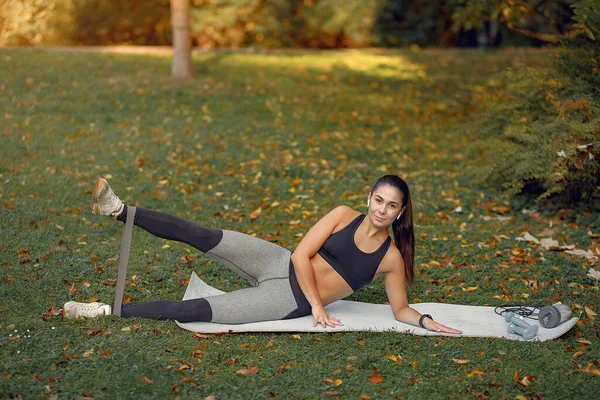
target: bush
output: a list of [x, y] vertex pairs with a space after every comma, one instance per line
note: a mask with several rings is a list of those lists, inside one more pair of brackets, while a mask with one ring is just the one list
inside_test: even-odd
[[170, 5], [169, 0], [82, 0], [74, 3], [71, 13], [73, 22], [76, 27], [71, 33], [71, 41], [77, 44], [94, 45], [134, 44], [139, 45], [169, 45], [171, 40], [170, 19]]
[[502, 187], [515, 195], [521, 207], [546, 198], [562, 205], [574, 205], [578, 203], [600, 201], [600, 166], [598, 149], [600, 145], [600, 69], [598, 63], [600, 54], [597, 43], [580, 36], [568, 41], [563, 48], [551, 53], [555, 57], [549, 65], [539, 68], [524, 67], [516, 71], [507, 72], [505, 77], [509, 82], [507, 90], [510, 99], [489, 109], [478, 128], [479, 150], [485, 153], [485, 168], [480, 167], [481, 157], [474, 157], [477, 161], [475, 176], [478, 180]]

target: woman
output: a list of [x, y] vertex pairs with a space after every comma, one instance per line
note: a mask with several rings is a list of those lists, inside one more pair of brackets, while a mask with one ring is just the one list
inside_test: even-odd
[[[393, 314], [397, 320], [433, 331], [460, 334], [461, 332], [435, 322], [430, 315], [422, 315], [408, 305], [405, 283], [412, 284], [413, 277], [414, 241], [411, 198], [407, 184], [396, 175], [385, 175], [377, 181], [368, 196], [366, 216], [347, 206], [338, 206], [322, 218], [309, 230], [293, 253], [272, 243], [238, 232], [205, 228], [167, 214], [137, 207], [134, 221], [135, 225], [158, 237], [184, 242], [213, 257], [241, 276], [249, 280], [253, 287], [206, 298], [181, 301], [155, 301], [147, 303], [123, 305], [121, 312], [122, 317], [139, 317], [159, 319], [173, 319], [183, 322], [200, 321], [222, 323], [243, 323], [294, 318], [313, 314], [314, 326], [333, 327], [342, 325], [341, 321], [328, 313], [324, 307], [328, 304], [348, 296], [366, 284], [382, 275]], [[127, 209], [103, 178], [99, 178], [92, 198], [92, 212], [99, 215], [112, 216], [125, 223]], [[111, 306], [103, 303], [81, 303], [70, 301], [64, 305], [65, 316], [73, 318], [81, 316], [92, 317], [111, 314]], [[387, 233], [390, 224], [393, 228], [395, 247]]]

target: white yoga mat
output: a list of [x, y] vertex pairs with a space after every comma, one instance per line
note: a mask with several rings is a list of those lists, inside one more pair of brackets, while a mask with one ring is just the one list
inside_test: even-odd
[[[340, 300], [325, 307], [330, 314], [340, 319], [344, 325], [333, 328], [313, 327], [313, 316], [307, 316], [295, 319], [239, 324], [222, 324], [203, 322], [176, 323], [182, 328], [190, 331], [208, 333], [235, 332], [321, 332], [362, 331], [381, 332], [390, 331], [427, 336], [499, 337], [514, 340], [525, 340], [519, 335], [508, 333], [506, 320], [494, 312], [494, 307], [473, 306], [438, 303], [420, 303], [410, 305], [422, 314], [431, 314], [436, 321], [462, 331], [462, 335], [455, 335], [433, 332], [397, 321], [394, 317], [390, 306], [385, 304], [374, 304], [352, 301]], [[193, 272], [183, 300], [206, 297], [225, 293], [214, 288], [204, 282]], [[572, 328], [579, 319], [575, 317], [551, 329], [546, 329], [534, 320], [526, 320], [530, 325], [537, 324], [539, 328], [538, 334], [532, 341], [544, 341], [558, 338]]]

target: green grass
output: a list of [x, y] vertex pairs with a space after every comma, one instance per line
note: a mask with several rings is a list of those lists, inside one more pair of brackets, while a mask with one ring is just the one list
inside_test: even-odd
[[[599, 383], [598, 329], [583, 308], [600, 311], [598, 285], [586, 277], [589, 261], [514, 240], [525, 230], [539, 237], [548, 233], [563, 244], [577, 243], [582, 249], [597, 248], [584, 226], [577, 226], [560, 215], [526, 214], [509, 209], [509, 198], [493, 188], [472, 185], [467, 177], [474, 164], [465, 155], [477, 135], [473, 127], [481, 111], [505, 98], [505, 69], [547, 65], [548, 51], [512, 49], [490, 53], [470, 51], [361, 51], [266, 54], [195, 54], [196, 79], [188, 82], [169, 79], [170, 58], [157, 55], [120, 55], [0, 48], [0, 397], [75, 398], [85, 395], [97, 398], [204, 398], [288, 398], [358, 397], [419, 399], [442, 398], [593, 398]], [[199, 338], [169, 322], [114, 318], [72, 321], [51, 314], [69, 300], [111, 302], [115, 289], [121, 223], [90, 215], [90, 196], [97, 176], [108, 176], [115, 191], [128, 203], [166, 211], [208, 226], [276, 237], [279, 244], [293, 249], [309, 226], [335, 205], [346, 204], [362, 210], [371, 184], [383, 173], [398, 173], [410, 183], [416, 215], [416, 284], [408, 290], [411, 302], [437, 301], [478, 305], [563, 301], [582, 317], [578, 325], [560, 339], [542, 343], [524, 343], [498, 339], [419, 337], [388, 333], [290, 334], [233, 334]], [[248, 285], [191, 248], [135, 231], [126, 290], [132, 302], [181, 298], [191, 271], [218, 288], [231, 290]], [[380, 280], [353, 295], [351, 299], [380, 303], [387, 300]], [[376, 367], [384, 383], [368, 381]], [[255, 367], [258, 373], [247, 375], [235, 372]], [[249, 214], [261, 206], [261, 215], [252, 221]], [[502, 222], [496, 211], [512, 218]], [[537, 288], [524, 284], [537, 278]], [[516, 381], [531, 376], [529, 385]], [[453, 359], [470, 360], [459, 366]]]

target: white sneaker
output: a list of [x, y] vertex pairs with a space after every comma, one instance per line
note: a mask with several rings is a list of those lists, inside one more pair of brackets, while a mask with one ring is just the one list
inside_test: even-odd
[[99, 316], [110, 315], [111, 313], [111, 307], [106, 304], [98, 302], [88, 303], [84, 303], [72, 301], [66, 302], [63, 308], [64, 314], [67, 318], [74, 318], [83, 317], [94, 318]]
[[119, 216], [122, 212], [124, 208], [124, 204], [114, 193], [106, 180], [99, 177], [92, 197], [92, 213], [97, 215], [110, 216]]

